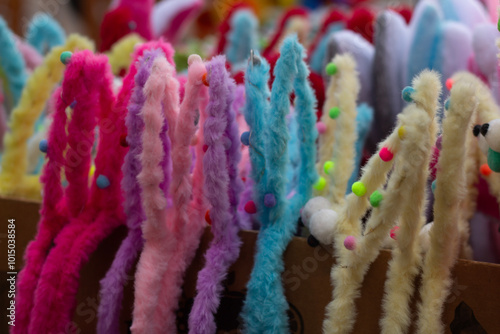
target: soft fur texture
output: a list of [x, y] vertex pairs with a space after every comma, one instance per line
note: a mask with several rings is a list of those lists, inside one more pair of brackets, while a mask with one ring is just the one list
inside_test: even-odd
[[[421, 119], [415, 132], [407, 130], [404, 141], [413, 141], [411, 156], [417, 170], [414, 174], [415, 179], [411, 181], [413, 185], [406, 197], [407, 202], [399, 203], [405, 208], [398, 220], [399, 228], [392, 257], [390, 262], [385, 285], [385, 294], [382, 305], [383, 315], [380, 324], [382, 333], [407, 333], [411, 321], [410, 300], [414, 291], [413, 281], [418, 273], [421, 263], [421, 250], [419, 244], [419, 233], [425, 222], [427, 180], [429, 176], [429, 166], [432, 150], [432, 146], [435, 142], [438, 128], [436, 116], [437, 104], [437, 96], [433, 96], [426, 91], [426, 85], [439, 89], [439, 84], [433, 81], [430, 73], [425, 73], [414, 80], [414, 87], [417, 92], [414, 96], [418, 107], [422, 101], [418, 98], [429, 99], [430, 105], [422, 104], [425, 113], [416, 108], [410, 111], [407, 117], [412, 117]], [[423, 92], [426, 92], [428, 96], [424, 96]]]
[[[135, 278], [133, 321], [131, 329], [131, 333], [159, 333], [158, 323], [150, 320], [158, 304], [163, 274], [167, 268], [168, 256], [172, 251], [170, 244], [163, 242], [168, 233], [166, 228], [168, 187], [170, 186], [170, 149], [171, 145], [169, 136], [162, 137], [162, 133], [169, 133], [170, 125], [163, 114], [163, 109], [170, 110], [178, 108], [179, 99], [178, 92], [178, 83], [174, 76], [175, 70], [166, 60], [159, 50], [145, 51], [141, 62], [150, 72], [149, 78], [145, 83], [143, 90], [145, 100], [141, 113], [144, 123], [144, 130], [142, 136], [142, 144], [143, 150], [140, 156], [142, 168], [138, 176], [138, 180], [142, 191], [141, 196], [143, 208], [146, 218], [142, 225], [142, 229], [145, 242], [137, 267]], [[165, 184], [166, 193], [162, 188], [162, 184]], [[166, 169], [161, 165], [166, 161]], [[171, 90], [170, 95], [166, 90]]]
[[107, 54], [111, 65], [112, 71], [115, 76], [124, 76], [125, 72], [129, 67], [132, 60], [133, 60], [130, 55], [134, 53], [134, 49], [140, 44], [144, 43], [144, 39], [137, 34], [133, 33], [126, 36], [121, 39], [114, 44], [111, 49]]
[[[37, 332], [59, 332], [65, 329], [71, 321], [76, 305], [76, 296], [78, 289], [80, 270], [101, 241], [125, 220], [121, 204], [122, 200], [120, 189], [121, 173], [117, 172], [122, 164], [125, 151], [123, 147], [115, 147], [124, 128], [124, 114], [115, 110], [115, 97], [112, 90], [112, 75], [106, 56], [95, 56], [89, 51], [82, 51], [74, 54], [65, 74], [61, 99], [67, 107], [74, 100], [72, 120], [68, 127], [68, 133], [82, 131], [80, 138], [69, 138], [68, 156], [78, 157], [82, 150], [82, 143], [85, 143], [87, 149], [80, 162], [65, 169], [68, 186], [66, 190], [68, 211], [74, 218], [60, 233], [55, 240], [56, 245], [49, 254], [40, 277], [31, 316], [30, 331]], [[97, 154], [94, 160], [96, 168], [93, 181], [88, 189], [91, 148], [94, 141], [94, 125], [99, 125], [99, 139], [97, 147]], [[110, 185], [104, 189], [100, 189], [95, 182], [99, 175], [107, 176]], [[97, 106], [95, 117], [89, 111]], [[66, 263], [61, 268], [60, 263]]]
[[10, 132], [4, 137], [4, 153], [1, 161], [2, 165], [0, 173], [0, 194], [4, 196], [17, 197], [33, 199], [40, 199], [40, 184], [37, 176], [27, 176], [27, 141], [33, 134], [35, 122], [39, 117], [56, 84], [61, 80], [65, 67], [60, 60], [60, 55], [63, 51], [79, 49], [80, 50], [93, 49], [93, 45], [88, 39], [75, 35], [70, 35], [64, 46], [54, 47], [45, 58], [43, 63], [31, 75], [27, 82], [18, 105], [12, 112], [9, 121]]
[[250, 54], [250, 50], [256, 50], [258, 46], [258, 37], [257, 35], [258, 21], [253, 11], [247, 9], [243, 9], [236, 12], [231, 19], [231, 29], [228, 36], [228, 44], [225, 51], [227, 59], [232, 65], [240, 64], [246, 61], [246, 60]]
[[499, 68], [497, 55], [498, 51], [498, 48], [495, 42], [500, 36], [496, 25], [490, 23], [478, 24], [473, 31], [473, 40], [472, 44], [474, 51], [474, 61], [480, 71], [480, 74], [483, 75], [490, 87], [492, 93], [495, 98], [497, 103], [500, 103], [500, 85], [498, 82], [499, 78], [498, 69]]
[[390, 133], [396, 121], [397, 116], [403, 109], [404, 102], [401, 98], [401, 92], [406, 84], [404, 81], [406, 66], [403, 55], [405, 54], [408, 47], [409, 30], [403, 18], [398, 14], [391, 10], [385, 10], [378, 15], [375, 26], [375, 50], [373, 70], [373, 86], [375, 117], [373, 127], [368, 140], [367, 147], [370, 152], [375, 152], [378, 143]]
[[183, 276], [194, 255], [199, 243], [200, 238], [205, 226], [203, 215], [207, 211], [203, 191], [203, 181], [202, 158], [196, 159], [196, 165], [192, 175], [189, 173], [192, 163], [192, 153], [189, 146], [193, 139], [197, 139], [196, 157], [202, 157], [203, 137], [203, 131], [199, 128], [198, 137], [194, 136], [198, 126], [194, 122], [199, 117], [198, 125], [204, 125], [207, 90], [202, 82], [202, 77], [206, 70], [204, 65], [198, 55], [190, 55], [189, 60], [188, 79], [185, 85], [185, 91], [184, 98], [180, 106], [180, 110], [176, 127], [174, 131], [175, 143], [172, 149], [172, 174], [171, 191], [174, 210], [171, 228], [164, 241], [176, 244], [176, 248], [171, 257], [162, 281], [162, 286], [159, 297], [159, 301], [154, 320], [163, 326], [162, 332], [176, 333], [176, 310], [181, 293]]
[[[257, 188], [260, 194], [274, 194], [277, 205], [266, 210], [257, 242], [257, 250], [254, 267], [247, 285], [248, 291], [242, 314], [245, 333], [288, 333], [287, 302], [285, 298], [280, 274], [284, 271], [283, 253], [296, 228], [295, 222], [301, 208], [312, 194], [312, 186], [318, 177], [314, 165], [316, 155], [315, 142], [317, 136], [314, 111], [315, 98], [307, 79], [309, 72], [304, 62], [304, 52], [295, 35], [285, 39], [281, 48], [281, 54], [274, 71], [275, 76], [270, 102], [270, 108], [273, 112], [263, 119], [264, 133], [265, 180], [265, 184], [258, 184]], [[286, 183], [285, 173], [287, 158], [287, 144], [289, 137], [285, 119], [290, 107], [289, 95], [293, 87], [296, 95], [296, 114], [299, 126], [298, 132], [301, 158], [299, 182], [294, 196], [287, 201], [285, 197]], [[260, 71], [248, 77], [266, 81], [267, 73], [265, 65]], [[266, 101], [266, 94], [261, 94], [259, 98], [264, 105], [264, 111], [269, 110]], [[263, 208], [264, 204], [261, 198], [253, 198], [258, 208]], [[254, 68], [259, 68], [264, 61], [259, 58], [253, 64]], [[251, 94], [256, 94], [258, 90]]]
[[26, 65], [27, 69], [32, 72], [34, 69], [43, 63], [43, 56], [32, 46], [28, 43], [24, 41], [18, 36], [14, 35], [15, 42], [18, 49], [22, 55]]
[[372, 128], [372, 124], [374, 119], [374, 113], [373, 109], [368, 104], [363, 103], [357, 107], [356, 121], [356, 125], [357, 139], [355, 145], [356, 154], [354, 164], [354, 168], [352, 172], [346, 188], [346, 194], [349, 194], [351, 191], [352, 184], [357, 180], [363, 155], [363, 150], [365, 146], [370, 132]]
[[[398, 139], [397, 128], [384, 143], [379, 144], [379, 149], [386, 147], [395, 154], [395, 158], [390, 162], [383, 162], [378, 154], [373, 156], [364, 168], [364, 172], [360, 180], [366, 187], [366, 195], [359, 197], [353, 193], [346, 197], [346, 205], [340, 209], [334, 233], [334, 252], [338, 263], [332, 268], [331, 277], [334, 286], [333, 299], [327, 307], [327, 312], [323, 327], [324, 331], [328, 333], [349, 333], [354, 325], [356, 313], [355, 308], [355, 299], [359, 297], [359, 291], [365, 275], [371, 263], [375, 260], [382, 245], [390, 229], [398, 218], [403, 212], [403, 202], [408, 206], [413, 206], [411, 193], [417, 182], [419, 170], [428, 166], [420, 164], [426, 159], [412, 160], [412, 154], [418, 149], [425, 153], [425, 135], [434, 116], [440, 91], [439, 77], [435, 73], [424, 72], [416, 79], [414, 84], [416, 91], [412, 96], [417, 105], [411, 104], [398, 118], [398, 126], [405, 126], [406, 134], [403, 140]], [[365, 232], [361, 234], [361, 220], [368, 206], [367, 198], [378, 188], [383, 187], [387, 175], [393, 165], [395, 166], [386, 189], [381, 191], [385, 197], [380, 206], [374, 210], [366, 223]], [[357, 238], [357, 245], [354, 251], [347, 250], [343, 244], [346, 236], [353, 236]], [[431, 111], [432, 115], [427, 114], [427, 110]]]
[[56, 20], [51, 16], [43, 12], [39, 12], [34, 16], [29, 25], [26, 37], [28, 43], [32, 45], [40, 54], [45, 55], [55, 46], [63, 45], [66, 38], [64, 30]]
[[121, 168], [123, 175], [121, 187], [124, 193], [124, 211], [127, 217], [126, 224], [129, 230], [127, 236], [122, 242], [113, 262], [105, 277], [101, 280], [100, 299], [98, 313], [97, 334], [108, 334], [119, 333], [119, 319], [123, 294], [123, 288], [129, 278], [127, 274], [132, 268], [143, 245], [141, 225], [145, 218], [141, 203], [141, 189], [137, 181], [137, 176], [142, 168], [138, 157], [142, 151], [141, 135], [144, 125], [143, 121], [139, 114], [145, 101], [145, 97], [142, 89], [148, 77], [149, 72], [147, 66], [141, 67], [138, 75], [138, 60], [146, 50], [154, 49], [161, 45], [164, 53], [171, 55], [173, 52], [169, 45], [156, 42], [148, 42], [138, 47], [133, 56], [133, 60], [128, 73], [123, 82], [122, 91], [126, 96], [118, 97], [117, 109], [127, 115], [125, 119], [127, 135], [126, 139], [129, 149], [124, 159], [124, 163]]
[[13, 33], [10, 30], [4, 19], [0, 16], [0, 66], [6, 78], [6, 82], [4, 84], [5, 91], [12, 108], [17, 105], [21, 97], [21, 95], [27, 79], [26, 66], [23, 58], [16, 45]]
[[239, 226], [237, 207], [242, 185], [237, 173], [236, 167], [240, 160], [238, 127], [235, 121], [234, 111], [231, 107], [235, 85], [225, 68], [225, 56], [216, 56], [207, 65], [210, 101], [207, 107], [207, 119], [204, 125], [204, 141], [208, 148], [203, 158], [205, 181], [205, 193], [210, 206], [210, 215], [214, 239], [205, 254], [205, 265], [198, 275], [196, 288], [197, 292], [189, 318], [189, 333], [216, 333], [216, 326], [214, 316], [219, 305], [225, 277], [229, 268], [238, 257], [241, 242], [238, 236]]
[[446, 117], [443, 122], [443, 131], [442, 148], [439, 159], [440, 168], [437, 172], [434, 208], [434, 222], [430, 232], [430, 248], [426, 255], [423, 268], [422, 283], [420, 288], [421, 302], [418, 309], [417, 333], [444, 333], [445, 329], [441, 319], [443, 304], [448, 295], [452, 283], [450, 271], [458, 255], [459, 235], [457, 221], [460, 217], [459, 209], [460, 203], [464, 199], [465, 177], [465, 159], [467, 152], [465, 131], [470, 131], [469, 122], [476, 106], [474, 86], [464, 81], [459, 81], [454, 84], [451, 92], [450, 107], [445, 113]]

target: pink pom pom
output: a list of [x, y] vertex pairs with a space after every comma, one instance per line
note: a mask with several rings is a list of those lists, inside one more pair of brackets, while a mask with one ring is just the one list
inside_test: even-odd
[[453, 86], [454, 82], [452, 78], [450, 78], [446, 80], [445, 84], [448, 90], [451, 90]]
[[396, 234], [399, 229], [399, 226], [396, 226], [392, 228], [390, 232], [390, 237], [395, 240], [396, 240]]
[[316, 124], [316, 125], [318, 133], [323, 134], [325, 133], [327, 129], [325, 124], [323, 122], [319, 122], [317, 123]]
[[352, 236], [349, 236], [345, 238], [344, 243], [345, 248], [352, 251], [353, 250], [356, 248], [356, 238]]
[[380, 158], [385, 162], [391, 161], [393, 159], [394, 155], [387, 147], [383, 147], [380, 151], [379, 154]]
[[255, 205], [254, 201], [251, 200], [246, 203], [244, 207], [245, 212], [246, 212], [250, 214], [255, 214], [257, 211], [256, 205]]

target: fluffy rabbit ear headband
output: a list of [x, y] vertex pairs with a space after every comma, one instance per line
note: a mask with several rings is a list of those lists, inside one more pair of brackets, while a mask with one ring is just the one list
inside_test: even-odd
[[[64, 46], [54, 47], [45, 58], [43, 63], [32, 73], [27, 82], [18, 105], [12, 112], [9, 122], [10, 130], [5, 137], [4, 146], [4, 154], [1, 161], [2, 165], [0, 173], [0, 195], [14, 197], [37, 199], [41, 198], [38, 176], [27, 176], [27, 141], [33, 134], [35, 122], [39, 117], [53, 89], [62, 78], [64, 67], [59, 58], [68, 54], [63, 51], [70, 51], [88, 49], [93, 50], [93, 44], [88, 39], [75, 35], [70, 35]], [[43, 151], [46, 145], [41, 145]]]
[[142, 151], [141, 136], [144, 124], [140, 115], [145, 99], [143, 88], [149, 76], [150, 66], [148, 62], [143, 61], [139, 63], [138, 61], [147, 50], [161, 49], [168, 58], [172, 57], [173, 51], [169, 44], [161, 42], [148, 42], [138, 47], [129, 71], [123, 82], [123, 88], [128, 92], [128, 96], [122, 100], [118, 99], [118, 103], [127, 115], [125, 120], [126, 128], [120, 138], [120, 144], [129, 147], [122, 167], [123, 177], [121, 186], [125, 197], [123, 205], [126, 216], [126, 224], [129, 230], [127, 236], [122, 242], [113, 262], [105, 277], [101, 280], [100, 299], [98, 314], [97, 333], [111, 334], [120, 332], [119, 323], [120, 313], [123, 296], [123, 287], [127, 283], [128, 275], [136, 261], [139, 252], [143, 246], [141, 224], [145, 218], [141, 203], [141, 190], [137, 180], [137, 176], [141, 170], [141, 164], [138, 158]]
[[66, 38], [64, 30], [57, 21], [53, 19], [53, 17], [43, 12], [39, 12], [34, 17], [30, 23], [27, 33], [26, 38], [29, 44], [31, 44], [40, 54], [45, 55], [55, 46], [63, 45]]
[[[415, 219], [414, 202], [421, 203], [417, 211], [422, 211], [424, 202], [425, 174], [422, 170], [427, 170], [430, 153], [437, 129], [435, 115], [441, 87], [438, 75], [425, 71], [414, 82], [414, 88], [408, 87], [403, 93], [406, 100], [416, 102], [409, 105], [398, 118], [398, 128], [381, 144], [379, 154], [373, 156], [365, 167], [361, 180], [353, 184], [353, 193], [347, 196], [345, 205], [337, 212], [330, 210], [323, 210], [312, 216], [310, 224], [330, 225], [324, 229], [329, 236], [319, 238], [333, 240], [334, 252], [338, 263], [332, 268], [331, 277], [334, 288], [332, 301], [327, 307], [326, 317], [323, 326], [325, 333], [349, 333], [355, 324], [355, 301], [364, 277], [370, 265], [376, 258], [383, 242], [396, 220], [401, 217], [405, 220]], [[374, 207], [364, 229], [360, 221], [367, 209], [369, 203]], [[387, 175], [394, 166], [391, 177], [385, 190], [376, 190], [385, 184]], [[422, 221], [423, 212], [417, 212], [417, 223]], [[414, 192], [419, 186], [423, 191]], [[419, 158], [413, 159], [417, 153]]]
[[258, 45], [258, 20], [252, 10], [248, 9], [242, 9], [235, 12], [235, 13], [231, 18], [231, 29], [228, 35], [228, 44], [226, 48], [227, 60], [234, 66], [242, 66], [250, 54], [250, 51], [256, 49]]
[[223, 289], [222, 283], [230, 266], [238, 259], [241, 242], [238, 235], [240, 225], [237, 209], [243, 185], [238, 173], [237, 167], [241, 158], [239, 132], [235, 113], [232, 107], [235, 85], [225, 67], [226, 60], [224, 56], [216, 56], [207, 65], [207, 76], [210, 100], [207, 109], [207, 118], [204, 124], [204, 141], [207, 148], [203, 161], [205, 180], [205, 194], [210, 207], [208, 215], [214, 238], [205, 255], [206, 266], [198, 273], [197, 286], [197, 292], [189, 318], [189, 333], [216, 333], [216, 326], [214, 316], [220, 302], [221, 293]]
[[[443, 124], [442, 148], [438, 162], [439, 166], [436, 177], [435, 186], [434, 221], [429, 233], [430, 241], [430, 247], [426, 254], [423, 266], [422, 282], [420, 289], [421, 300], [418, 309], [417, 333], [444, 333], [444, 327], [441, 320], [444, 302], [448, 296], [451, 285], [451, 269], [456, 260], [460, 245], [460, 225], [457, 221], [463, 220], [461, 208], [468, 199], [464, 196], [465, 180], [467, 162], [467, 137], [463, 135], [472, 125], [471, 118], [478, 105], [475, 98], [477, 91], [475, 86], [465, 79], [455, 82], [451, 91], [451, 98], [445, 102], [445, 117]], [[387, 308], [388, 312], [392, 312], [394, 308]]]
[[[63, 113], [69, 105], [72, 110], [72, 121], [68, 126], [68, 132], [81, 130], [81, 135], [68, 140], [69, 149], [67, 153], [74, 165], [70, 165], [66, 169], [66, 178], [69, 184], [65, 192], [68, 197], [65, 202], [72, 218], [55, 239], [55, 246], [51, 249], [41, 273], [31, 314], [30, 332], [60, 332], [65, 330], [70, 323], [76, 304], [80, 270], [100, 243], [118, 226], [124, 223], [120, 182], [123, 174], [118, 172], [127, 149], [119, 145], [119, 139], [124, 130], [124, 108], [118, 103], [115, 107], [116, 98], [113, 93], [113, 78], [107, 58], [102, 55], [94, 55], [89, 51], [82, 51], [71, 55], [62, 86], [62, 93], [58, 101], [57, 113]], [[95, 139], [94, 129], [97, 125], [99, 129], [97, 152], [94, 160], [95, 170], [89, 187], [89, 175], [92, 148]], [[119, 94], [123, 104], [123, 97], [128, 95], [128, 91], [122, 90]], [[64, 127], [64, 123], [56, 126]]]
[[[14, 333], [27, 333], [30, 322], [35, 320], [31, 313], [35, 300], [35, 291], [39, 285], [40, 276], [49, 268], [55, 273], [62, 269], [59, 262], [44, 266], [50, 262], [48, 254], [53, 254], [55, 239], [60, 240], [62, 245], [66, 244], [64, 240], [56, 237], [61, 235], [61, 231], [67, 228], [71, 219], [79, 215], [85, 207], [88, 195], [88, 179], [92, 145], [95, 138], [93, 132], [95, 121], [93, 106], [98, 105], [97, 94], [88, 94], [83, 89], [78, 91], [81, 95], [76, 92], [80, 82], [84, 80], [84, 73], [80, 71], [90, 53], [83, 51], [72, 56], [73, 61], [67, 70], [74, 73], [73, 78], [63, 81], [63, 88], [59, 90], [59, 95], [47, 146], [47, 163], [42, 171], [41, 181], [44, 185], [44, 192], [39, 229], [35, 240], [30, 243], [26, 251], [26, 264], [20, 274], [16, 298], [19, 303], [17, 313], [19, 322], [13, 329]], [[96, 63], [101, 78], [104, 69], [99, 65], [106, 62], [102, 56]], [[69, 185], [63, 190], [62, 186], [61, 175], [63, 169]], [[67, 118], [66, 109], [69, 105], [72, 111], [71, 121]], [[47, 303], [50, 299], [42, 299], [41, 303]], [[111, 107], [103, 103], [100, 107]], [[56, 281], [57, 275], [51, 277]]]
[[[318, 177], [314, 165], [316, 154], [315, 143], [317, 136], [314, 109], [316, 100], [307, 79], [309, 71], [304, 61], [304, 50], [294, 35], [284, 40], [281, 50], [281, 54], [274, 71], [275, 76], [269, 105], [267, 101], [269, 94], [267, 83], [269, 76], [269, 67], [263, 58], [255, 56], [250, 59], [246, 77], [247, 101], [245, 116], [250, 127], [250, 156], [252, 163], [252, 176], [254, 180], [254, 204], [262, 224], [258, 239], [254, 267], [247, 285], [248, 291], [242, 314], [246, 333], [288, 333], [287, 303], [280, 276], [284, 268], [283, 259], [283, 252], [296, 230], [296, 220], [300, 210], [312, 193], [312, 186]], [[290, 136], [286, 124], [286, 119], [290, 106], [289, 95], [294, 88], [296, 98], [295, 105], [298, 127], [297, 134], [300, 144], [300, 174], [294, 197], [286, 200], [286, 186], [287, 144]]]

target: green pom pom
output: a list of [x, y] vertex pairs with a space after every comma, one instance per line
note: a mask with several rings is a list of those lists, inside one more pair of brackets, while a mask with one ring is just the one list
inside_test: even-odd
[[369, 200], [372, 207], [378, 207], [382, 201], [383, 200], [383, 196], [377, 189], [376, 191], [372, 193]]
[[326, 174], [330, 174], [332, 172], [335, 165], [333, 161], [326, 161], [324, 165], [324, 171]]
[[448, 99], [445, 101], [444, 108], [445, 106], [445, 110], [449, 110], [450, 104], [450, 99]]
[[497, 173], [499, 173], [500, 171], [500, 153], [495, 151], [490, 148], [488, 149], [487, 160], [488, 166], [489, 166], [491, 170]]
[[357, 181], [359, 182], [355, 182], [352, 186], [352, 191], [356, 196], [361, 197], [365, 195], [367, 190], [366, 189], [365, 185], [361, 182]]
[[338, 107], [334, 107], [330, 109], [329, 114], [330, 118], [335, 119], [339, 116], [340, 112], [340, 108]]
[[331, 76], [336, 74], [338, 69], [336, 64], [334, 63], [329, 63], [326, 67], [326, 73]]
[[61, 53], [60, 59], [63, 64], [66, 65], [68, 64], [71, 58], [72, 54], [73, 53], [69, 51], [65, 51]]
[[322, 191], [326, 186], [326, 182], [325, 178], [321, 177], [320, 177], [314, 185], [313, 188], [319, 191]]
[[436, 180], [434, 180], [431, 185], [431, 189], [433, 194], [434, 194], [436, 187]]

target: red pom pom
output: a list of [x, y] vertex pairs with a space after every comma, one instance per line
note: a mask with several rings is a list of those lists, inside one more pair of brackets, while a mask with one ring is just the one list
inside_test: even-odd
[[127, 134], [122, 134], [120, 137], [120, 145], [123, 147], [128, 147], [129, 145], [127, 141]]
[[251, 200], [246, 203], [244, 207], [245, 212], [246, 212], [250, 214], [255, 214], [257, 211], [256, 205], [255, 205], [254, 201]]
[[451, 90], [454, 83], [453, 79], [451, 78], [450, 78], [446, 80], [445, 84], [448, 90]]
[[208, 224], [209, 225], [213, 224], [212, 223], [210, 216], [210, 210], [207, 210], [205, 214], [205, 220]]
[[390, 237], [395, 240], [396, 240], [396, 234], [399, 229], [399, 226], [396, 226], [392, 228], [390, 232]]
[[208, 145], [204, 144], [206, 145], [203, 145], [203, 149], [202, 147], [204, 153], [205, 152], [208, 150]]
[[379, 153], [379, 157], [385, 162], [391, 161], [393, 159], [394, 155], [387, 147], [383, 147], [380, 151]]
[[209, 85], [208, 81], [207, 80], [207, 73], [204, 73], [202, 77], [202, 81], [204, 85], [208, 87]]
[[492, 172], [492, 171], [488, 164], [484, 164], [482, 165], [481, 165], [480, 169], [480, 173], [485, 176], [489, 176]]

